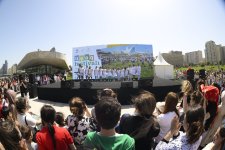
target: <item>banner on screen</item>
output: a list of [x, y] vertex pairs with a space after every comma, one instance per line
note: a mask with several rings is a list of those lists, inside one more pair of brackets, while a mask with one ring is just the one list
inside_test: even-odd
[[[87, 69], [92, 70], [91, 72], [89, 71], [89, 78], [94, 79], [100, 78], [112, 78], [116, 76], [119, 77], [118, 72], [121, 72], [120, 76], [124, 75], [125, 79], [126, 69], [129, 74], [133, 76], [140, 76], [140, 78], [151, 77], [153, 76], [153, 71], [152, 67], [153, 59], [153, 52], [152, 45], [132, 44], [112, 44], [108, 45], [90, 46], [85, 47], [81, 47], [73, 48], [72, 62], [73, 75], [73, 79], [79, 79], [80, 69], [78, 68], [83, 68], [84, 79], [87, 78], [85, 74], [87, 74]], [[95, 73], [98, 68], [98, 71], [103, 70], [98, 74]], [[135, 69], [135, 67], [140, 69]]]

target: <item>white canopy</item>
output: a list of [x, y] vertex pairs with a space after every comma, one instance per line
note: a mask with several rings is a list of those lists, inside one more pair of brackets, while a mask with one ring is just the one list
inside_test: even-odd
[[155, 76], [160, 78], [167, 79], [174, 79], [174, 66], [165, 61], [161, 54], [159, 53], [158, 57], [157, 58], [154, 62], [153, 64], [154, 66], [154, 72]]

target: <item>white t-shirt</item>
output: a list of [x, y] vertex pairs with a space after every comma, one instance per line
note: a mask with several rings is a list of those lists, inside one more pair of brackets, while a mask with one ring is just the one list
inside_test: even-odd
[[161, 114], [158, 116], [157, 117], [158, 122], [160, 126], [160, 133], [158, 135], [155, 139], [158, 144], [164, 137], [168, 132], [170, 130], [171, 124], [172, 119], [176, 116], [178, 115], [173, 111], [174, 112], [169, 112], [165, 114]]
[[[24, 114], [19, 114], [18, 112], [17, 117], [18, 121], [20, 124], [21, 125], [32, 127], [35, 127], [36, 123], [36, 120], [31, 116], [32, 115], [28, 113]], [[27, 124], [26, 125], [25, 119], [25, 115], [26, 117]]]
[[97, 68], [95, 68], [94, 71], [94, 75], [97, 76], [98, 76], [99, 69]]
[[135, 74], [140, 75], [141, 75], [141, 66], [137, 66], [137, 71], [136, 69], [137, 73]]
[[221, 94], [221, 102], [224, 103], [225, 103], [225, 90], [223, 90]]

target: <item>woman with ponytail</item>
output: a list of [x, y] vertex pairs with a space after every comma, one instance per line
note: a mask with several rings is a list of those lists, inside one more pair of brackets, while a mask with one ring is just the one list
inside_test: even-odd
[[40, 115], [41, 117], [43, 127], [41, 131], [36, 134], [36, 139], [38, 146], [39, 150], [74, 150], [76, 149], [71, 136], [68, 131], [64, 128], [57, 127], [54, 122], [55, 120], [56, 112], [54, 108], [52, 106], [48, 105], [44, 105], [41, 109]]
[[183, 125], [185, 132], [186, 133], [180, 132], [179, 133], [180, 126], [181, 128], [181, 123], [179, 123], [179, 119], [178, 117], [174, 117], [171, 123], [171, 127], [170, 130], [165, 136], [159, 143], [156, 148], [156, 150], [176, 150], [180, 149], [185, 150], [197, 150], [199, 146], [202, 139], [202, 136], [201, 136], [204, 130], [203, 121], [204, 123], [204, 114], [205, 116], [204, 110], [201, 106], [197, 106], [195, 107], [190, 107], [187, 111], [184, 117], [184, 121]]

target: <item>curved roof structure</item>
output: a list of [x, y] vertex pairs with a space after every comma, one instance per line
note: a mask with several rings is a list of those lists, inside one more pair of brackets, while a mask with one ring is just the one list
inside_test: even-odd
[[66, 61], [66, 55], [58, 52], [52, 51], [43, 51], [37, 50], [39, 51], [31, 52], [25, 55], [23, 59], [22, 59], [18, 65], [18, 69], [22, 70], [25, 69], [36, 66], [43, 65], [51, 65], [51, 66], [66, 70], [69, 69], [68, 65]]

